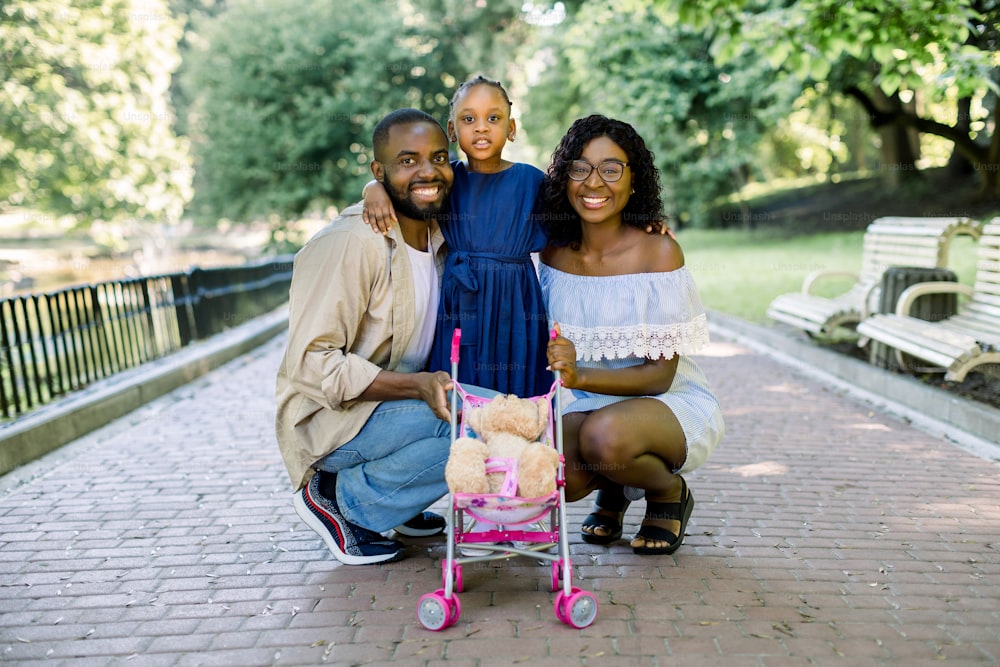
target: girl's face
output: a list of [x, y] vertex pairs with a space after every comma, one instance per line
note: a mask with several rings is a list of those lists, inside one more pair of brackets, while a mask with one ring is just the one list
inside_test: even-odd
[[[632, 189], [628, 156], [622, 148], [607, 136], [600, 136], [591, 140], [585, 145], [579, 158], [569, 165], [571, 172], [576, 171], [581, 175], [592, 168], [584, 180], [578, 181], [571, 178], [567, 180], [567, 197], [570, 204], [580, 217], [584, 225], [615, 221], [620, 224], [622, 212], [629, 200]], [[621, 172], [619, 180], [610, 182], [601, 177], [613, 178]]]
[[448, 133], [451, 140], [457, 142], [470, 161], [498, 160], [507, 140], [513, 140], [516, 128], [514, 120], [510, 118], [510, 108], [500, 90], [488, 84], [478, 84], [467, 89], [455, 102], [452, 117], [448, 123]]

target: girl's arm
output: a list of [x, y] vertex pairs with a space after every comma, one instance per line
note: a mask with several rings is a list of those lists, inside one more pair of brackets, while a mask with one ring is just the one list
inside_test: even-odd
[[559, 372], [564, 386], [571, 389], [578, 389], [590, 392], [622, 396], [642, 396], [660, 394], [669, 390], [675, 375], [679, 359], [676, 354], [669, 359], [646, 360], [643, 364], [621, 369], [577, 368], [575, 347], [571, 341], [558, 334], [560, 326], [556, 325], [557, 336], [548, 342], [547, 354], [550, 370]]
[[376, 231], [386, 234], [391, 227], [391, 223], [397, 221], [394, 209], [383, 185], [379, 181], [373, 180], [368, 182], [363, 189], [363, 207], [362, 216], [364, 221]]

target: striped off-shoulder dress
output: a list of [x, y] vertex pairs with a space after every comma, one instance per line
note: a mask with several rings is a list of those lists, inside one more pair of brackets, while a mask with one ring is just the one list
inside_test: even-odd
[[[703, 464], [724, 434], [724, 423], [720, 406], [700, 368], [689, 356], [708, 343], [707, 319], [692, 276], [685, 266], [670, 272], [629, 274], [610, 276], [584, 276], [562, 272], [540, 262], [539, 279], [550, 325], [558, 321], [563, 335], [575, 344], [579, 367], [623, 368], [643, 363], [645, 359], [680, 356], [675, 377], [669, 392], [649, 397], [662, 401], [675, 415], [687, 436], [687, 458], [678, 472], [688, 472]], [[563, 413], [593, 411], [635, 396], [618, 396], [571, 390], [573, 399], [564, 404]]]

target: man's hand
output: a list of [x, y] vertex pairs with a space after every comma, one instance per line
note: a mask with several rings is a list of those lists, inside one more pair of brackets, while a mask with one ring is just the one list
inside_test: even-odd
[[446, 421], [450, 421], [450, 406], [447, 393], [455, 386], [449, 375], [445, 371], [406, 373], [382, 370], [376, 376], [370, 385], [357, 397], [361, 401], [386, 401], [406, 399], [414, 399], [423, 400], [437, 417]]
[[439, 419], [450, 421], [450, 409], [447, 392], [454, 388], [454, 384], [448, 373], [441, 371], [430, 373], [418, 373], [418, 390], [420, 398], [425, 401]]

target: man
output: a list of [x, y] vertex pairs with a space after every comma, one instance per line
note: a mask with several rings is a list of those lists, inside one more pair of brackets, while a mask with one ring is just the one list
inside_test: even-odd
[[448, 492], [443, 475], [451, 443], [447, 392], [453, 387], [447, 372], [423, 373], [430, 352], [436, 318], [440, 275], [444, 259], [443, 238], [435, 219], [447, 201], [453, 178], [445, 132], [432, 116], [414, 109], [399, 109], [380, 120], [373, 133], [373, 177], [383, 184], [397, 213], [398, 221], [386, 235], [374, 234], [362, 218], [362, 206], [352, 205], [308, 242], [295, 257], [289, 304], [289, 341], [277, 378], [276, 437], [295, 491], [292, 501], [299, 516], [321, 536], [336, 558], [345, 564], [368, 564], [400, 559], [404, 545], [380, 534], [394, 527], [405, 536], [435, 535], [444, 531], [444, 518], [422, 510]]

